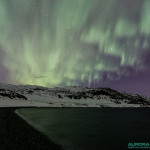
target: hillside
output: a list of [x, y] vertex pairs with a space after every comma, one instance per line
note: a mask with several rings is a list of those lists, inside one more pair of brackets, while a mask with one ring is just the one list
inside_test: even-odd
[[[142, 96], [135, 94], [130, 94], [123, 92], [119, 92], [115, 90], [108, 88], [97, 88], [95, 89], [77, 86], [64, 87], [48, 88], [38, 86], [24, 85], [20, 85], [0, 84], [0, 106], [3, 107], [11, 106], [28, 106], [49, 107], [149, 107], [150, 103], [150, 99], [144, 96]], [[10, 101], [11, 99], [11, 103], [10, 105]]]

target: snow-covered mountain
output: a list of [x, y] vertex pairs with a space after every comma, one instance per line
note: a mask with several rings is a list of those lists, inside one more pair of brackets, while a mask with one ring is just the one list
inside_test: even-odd
[[65, 87], [47, 88], [38, 86], [26, 85], [18, 85], [2, 84], [1, 82], [0, 87], [0, 106], [7, 106], [7, 102], [8, 104], [11, 99], [11, 104], [13, 107], [13, 102], [17, 103], [16, 100], [18, 100], [18, 105], [14, 105], [17, 106], [25, 106], [21, 103], [26, 103], [25, 107], [26, 106], [31, 106], [62, 107], [145, 107], [149, 107], [150, 105], [150, 99], [144, 96], [142, 96], [135, 94], [130, 94], [123, 92], [119, 92], [115, 90], [113, 90], [109, 88], [99, 88], [95, 89], [77, 86], [73, 86]]

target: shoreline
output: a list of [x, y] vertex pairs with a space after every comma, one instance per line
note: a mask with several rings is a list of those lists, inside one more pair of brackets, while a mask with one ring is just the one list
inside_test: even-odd
[[[73, 148], [79, 145], [78, 149], [84, 145], [86, 148], [86, 140], [82, 143], [78, 142], [79, 137], [78, 136], [79, 131], [85, 131], [84, 130], [85, 126], [85, 122], [88, 128], [89, 122], [93, 117], [88, 113], [88, 117], [84, 117], [88, 119], [86, 119], [82, 122], [85, 111], [86, 112], [91, 112], [89, 108], [62, 108], [64, 109], [57, 108], [53, 108], [52, 110], [49, 108], [42, 109], [42, 110], [38, 108], [30, 108], [26, 109], [22, 109], [18, 109], [18, 113], [22, 114], [20, 116], [39, 131], [45, 133], [49, 138], [56, 139], [53, 141], [56, 141], [61, 144], [64, 145], [64, 148], [68, 149], [72, 146]], [[121, 140], [122, 148], [125, 148], [128, 143], [130, 138], [131, 142], [133, 137], [137, 140], [141, 140], [140, 136], [136, 138], [134, 131], [131, 134], [130, 129], [135, 130], [133, 122], [137, 121], [141, 124], [138, 126], [137, 124], [137, 130], [141, 132], [143, 130], [139, 127], [144, 124], [140, 121], [139, 116], [143, 115], [142, 111], [143, 112], [149, 112], [149, 108], [116, 108], [101, 108], [103, 109], [95, 108], [91, 108], [91, 110], [95, 110], [92, 112], [98, 112], [97, 119], [99, 119], [106, 125], [106, 129], [101, 123], [94, 127], [92, 133], [87, 133], [90, 131], [90, 127], [85, 130], [87, 134], [88, 135], [92, 135], [96, 127], [97, 129], [100, 125], [104, 132], [103, 134], [108, 136], [106, 136], [103, 140], [103, 136], [101, 136], [101, 130], [100, 130], [99, 134], [100, 133], [98, 138], [95, 136], [97, 135], [96, 131], [94, 136], [93, 136], [97, 142], [93, 145], [97, 145], [97, 149], [99, 145], [97, 143], [102, 141], [99, 141], [100, 138], [107, 146], [107, 141], [105, 141], [105, 138], [108, 139], [109, 143], [116, 148], [117, 148], [117, 138], [122, 137], [122, 142]], [[119, 133], [118, 131], [119, 125], [118, 125], [120, 122], [117, 123], [115, 128], [111, 126], [117, 118], [122, 120], [121, 124], [122, 128], [121, 126]], [[76, 113], [81, 115], [80, 121], [79, 122], [84, 126], [81, 126], [80, 130], [78, 130], [78, 124], [75, 123], [77, 118], [77, 121], [79, 116], [80, 115], [76, 115]], [[113, 142], [114, 143], [111, 143], [112, 139], [116, 132], [118, 132], [117, 137]], [[50, 116], [52, 120], [49, 123], [50, 126], [47, 125]], [[145, 141], [147, 141], [147, 135], [143, 134], [144, 138], [145, 136]], [[127, 126], [127, 132], [122, 131], [123, 128], [124, 130]], [[108, 116], [113, 119], [109, 122]], [[66, 117], [66, 114], [71, 114], [71, 116]], [[72, 119], [73, 117], [72, 124], [68, 120]], [[76, 145], [71, 145], [71, 143], [74, 143], [75, 141]], [[112, 133], [108, 132], [107, 133], [107, 129], [111, 131]], [[68, 140], [65, 135], [68, 135], [69, 134]], [[53, 119], [54, 116], [59, 119]], [[85, 135], [80, 139], [84, 139]], [[104, 144], [102, 149], [105, 148]], [[109, 139], [109, 136], [113, 137]], [[124, 142], [124, 137], [126, 136], [125, 140]], [[126, 133], [128, 133], [128, 134], [127, 138]], [[69, 139], [73, 139], [72, 141]], [[88, 139], [89, 141], [90, 143], [90, 139]], [[76, 126], [73, 128], [71, 127]], [[127, 116], [130, 115], [130, 117]], [[93, 121], [90, 122], [93, 123]], [[38, 115], [41, 114], [40, 116]], [[135, 121], [134, 119], [135, 116]], [[46, 124], [43, 123], [45, 122]], [[74, 131], [76, 132], [71, 132]], [[73, 138], [76, 137], [75, 139]]]
[[[11, 108], [0, 108], [0, 135], [1, 133], [0, 142], [0, 149], [4, 149], [9, 150], [9, 149], [14, 150], [18, 149], [25, 150], [29, 149], [36, 150], [60, 150], [64, 150], [62, 146], [54, 141], [51, 140], [51, 137], [49, 137], [42, 132], [38, 130], [31, 124], [30, 124], [29, 120], [26, 120], [17, 110], [29, 108], [30, 109], [41, 109], [38, 107], [13, 107], [15, 108], [9, 107]], [[137, 107], [139, 108], [135, 107], [122, 107], [124, 108], [120, 107], [104, 107], [100, 109], [102, 109], [106, 110], [109, 109], [114, 110], [112, 109], [123, 110], [127, 110], [127, 109], [131, 110], [145, 109], [150, 109], [147, 107]], [[78, 109], [75, 107], [64, 107], [60, 109]], [[52, 108], [46, 107], [42, 107], [46, 109], [51, 109], [51, 108], [55, 109], [59, 109], [61, 108], [51, 107]], [[90, 107], [91, 108], [86, 107], [82, 108], [79, 109], [93, 109]], [[100, 108], [94, 108], [98, 110]], [[9, 142], [9, 146], [8, 144]]]
[[93, 100], [75, 100], [70, 99], [70, 100], [65, 99], [61, 100], [50, 99], [49, 101], [32, 100], [28, 100], [10, 99], [4, 99], [0, 98], [0, 108], [27, 108], [31, 107], [42, 108], [75, 108], [106, 108], [104, 107], [113, 108], [131, 108], [150, 107], [150, 105], [142, 104], [138, 104], [120, 103], [115, 103], [110, 100], [111, 101], [100, 101], [95, 99]]
[[[1, 136], [0, 137], [0, 149], [4, 149], [9, 150], [9, 149], [13, 150], [20, 149], [25, 150], [29, 149], [36, 150], [42, 150], [40, 149], [46, 150], [50, 150], [48, 149], [55, 150], [63, 150], [63, 148], [59, 145], [55, 143], [45, 135], [37, 130], [16, 114], [15, 111], [19, 108], [26, 108], [24, 107], [14, 107], [6, 108], [2, 107], [4, 108], [0, 108], [0, 132]], [[28, 108], [30, 107], [25, 107]], [[34, 108], [36, 107], [31, 107]]]

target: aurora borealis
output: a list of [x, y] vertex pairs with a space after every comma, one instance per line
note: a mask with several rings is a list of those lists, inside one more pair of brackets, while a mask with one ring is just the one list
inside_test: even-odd
[[[107, 86], [120, 89], [131, 89], [130, 91], [140, 92], [146, 94], [149, 90], [150, 77], [147, 79], [150, 74], [149, 64], [150, 48], [150, 0], [0, 0], [0, 74], [1, 72], [0, 82], [6, 82], [16, 84], [29, 84], [52, 87], [59, 86], [81, 85], [90, 87]], [[131, 90], [135, 87], [139, 86], [138, 89]]]

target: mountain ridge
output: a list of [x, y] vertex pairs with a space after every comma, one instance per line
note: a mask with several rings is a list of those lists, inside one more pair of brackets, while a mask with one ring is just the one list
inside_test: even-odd
[[[82, 106], [86, 106], [88, 107], [90, 103], [91, 105], [89, 106], [102, 107], [118, 107], [123, 106], [128, 107], [135, 107], [135, 105], [138, 107], [142, 107], [149, 106], [150, 104], [150, 99], [145, 96], [143, 96], [136, 94], [129, 94], [125, 92], [120, 92], [116, 90], [114, 90], [110, 88], [103, 88], [105, 87], [99, 88], [92, 88], [77, 86], [72, 86], [60, 87], [50, 88], [32, 85], [18, 85], [4, 84], [0, 83], [0, 98], [7, 99], [5, 98], [12, 99], [19, 99], [29, 101], [44, 102], [48, 104], [54, 104], [51, 106], [55, 106], [55, 103], [59, 104], [60, 102], [63, 107], [71, 106], [75, 105], [80, 106], [80, 104], [85, 104]], [[69, 105], [65, 104], [69, 103]]]

